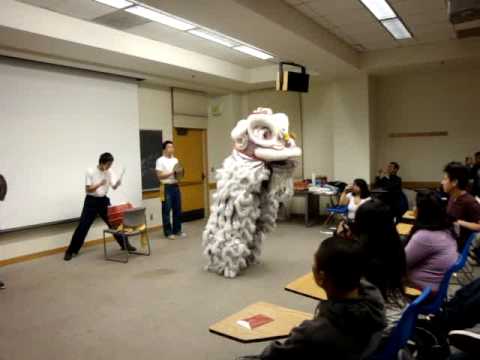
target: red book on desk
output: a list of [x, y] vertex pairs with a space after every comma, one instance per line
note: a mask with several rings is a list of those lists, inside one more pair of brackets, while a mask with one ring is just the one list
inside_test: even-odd
[[256, 314], [258, 315], [255, 315], [245, 319], [239, 320], [237, 322], [239, 325], [251, 330], [271, 322], [275, 320], [265, 315], [260, 314]]

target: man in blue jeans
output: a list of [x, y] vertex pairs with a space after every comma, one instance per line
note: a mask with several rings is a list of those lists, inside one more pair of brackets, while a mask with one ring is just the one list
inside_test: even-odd
[[[181, 216], [181, 196], [178, 182], [175, 176], [174, 168], [178, 163], [178, 159], [173, 156], [175, 151], [174, 144], [170, 141], [165, 141], [163, 144], [163, 156], [156, 160], [156, 168], [157, 176], [163, 189], [162, 210], [162, 217], [164, 236], [172, 240], [179, 236], [185, 237], [187, 235], [182, 231]], [[170, 219], [170, 213], [172, 213], [172, 226]]]

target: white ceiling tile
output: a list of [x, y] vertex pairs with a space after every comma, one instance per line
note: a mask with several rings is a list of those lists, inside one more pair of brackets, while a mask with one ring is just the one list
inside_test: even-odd
[[152, 22], [147, 24], [142, 25], [131, 28], [125, 31], [133, 34], [159, 41], [220, 59], [225, 60], [238, 65], [250, 68], [264, 66], [267, 64], [266, 62], [241, 53], [221, 45], [181, 31], [175, 30], [157, 23]]
[[318, 0], [312, 0], [307, 3], [318, 13], [322, 15], [336, 13], [343, 13], [356, 10], [364, 10], [363, 5], [357, 0], [336, 0], [332, 1]]
[[78, 18], [89, 20], [117, 11], [117, 9], [98, 3], [92, 0], [18, 0], [24, 3], [51, 10], [63, 14]]

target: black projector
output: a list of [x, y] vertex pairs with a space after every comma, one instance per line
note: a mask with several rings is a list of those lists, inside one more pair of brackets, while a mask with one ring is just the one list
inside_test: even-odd
[[[297, 64], [291, 63], [281, 62], [279, 65], [279, 71], [277, 74], [276, 90], [279, 91], [308, 92], [309, 88], [309, 74], [306, 73], [305, 67]], [[301, 72], [286, 71], [282, 70], [284, 65], [287, 65], [297, 67], [301, 69]]]

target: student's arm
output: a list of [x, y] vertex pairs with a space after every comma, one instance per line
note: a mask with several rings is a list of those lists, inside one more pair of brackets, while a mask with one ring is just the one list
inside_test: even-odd
[[160, 180], [158, 181], [169, 178], [170, 176], [174, 174], [174, 172], [168, 172], [164, 165], [159, 161], [158, 160], [156, 166], [156, 170], [157, 178]]
[[480, 232], [480, 204], [474, 202], [468, 211], [472, 214], [471, 219], [472, 221], [459, 220], [457, 221], [458, 225], [462, 227], [470, 230], [476, 232]]
[[265, 360], [302, 359], [308, 358], [309, 353], [312, 349], [312, 346], [310, 346], [311, 338], [308, 334], [311, 321], [305, 321], [297, 327], [293, 329], [288, 338], [283, 343], [278, 341], [273, 342], [267, 347], [264, 350], [260, 356], [260, 359]]
[[91, 174], [90, 171], [87, 171], [85, 179], [86, 188], [85, 186], [86, 192], [94, 192], [100, 187], [106, 185], [106, 180], [102, 180], [102, 181], [96, 184], [93, 184], [93, 179]]
[[431, 255], [432, 248], [430, 242], [426, 236], [424, 232], [416, 232], [412, 237], [405, 248], [406, 259], [407, 263], [407, 268], [409, 269], [413, 268]]
[[349, 195], [352, 193], [347, 192], [347, 188], [344, 192], [342, 192], [339, 202], [339, 205], [345, 206], [343, 205], [348, 205], [350, 199]]
[[458, 220], [457, 223], [462, 227], [470, 230], [474, 232], [480, 232], [480, 223], [470, 222], [469, 222], [462, 220]]
[[100, 182], [100, 183], [93, 185], [86, 185], [86, 191], [89, 192], [94, 192], [100, 187], [106, 185], [106, 181], [105, 179]]
[[175, 173], [173, 172], [168, 172], [157, 170], [156, 169], [156, 173], [159, 180], [165, 179], [169, 177]]

